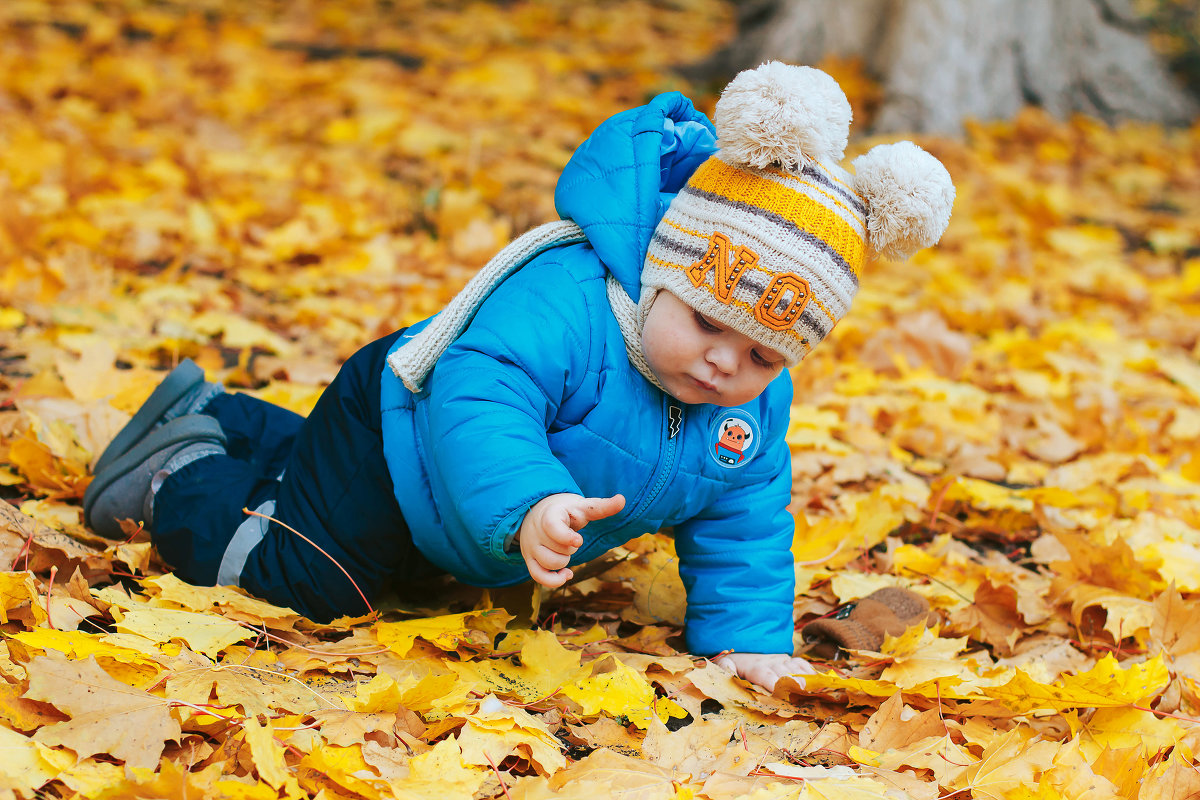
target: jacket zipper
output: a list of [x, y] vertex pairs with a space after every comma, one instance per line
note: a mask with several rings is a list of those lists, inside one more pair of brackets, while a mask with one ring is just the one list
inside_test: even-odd
[[666, 398], [664, 402], [665, 406], [664, 423], [666, 427], [666, 444], [664, 456], [656, 479], [651, 489], [630, 515], [628, 519], [638, 519], [644, 511], [652, 505], [664, 488], [673, 470], [677, 456], [678, 444], [683, 422], [683, 408], [670, 398]]

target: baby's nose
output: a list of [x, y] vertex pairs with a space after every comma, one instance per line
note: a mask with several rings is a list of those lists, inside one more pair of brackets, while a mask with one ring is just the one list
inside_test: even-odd
[[707, 361], [719, 371], [725, 374], [732, 374], [736, 369], [737, 357], [732, 348], [721, 346], [712, 346], [707, 353]]

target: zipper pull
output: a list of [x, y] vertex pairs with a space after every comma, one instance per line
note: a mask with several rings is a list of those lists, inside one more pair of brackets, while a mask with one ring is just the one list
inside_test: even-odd
[[669, 403], [668, 408], [668, 423], [669, 439], [674, 439], [680, 431], [683, 417], [682, 409], [673, 403]]

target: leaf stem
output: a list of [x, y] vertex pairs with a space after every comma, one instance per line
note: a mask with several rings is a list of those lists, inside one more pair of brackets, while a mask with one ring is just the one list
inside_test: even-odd
[[244, 507], [243, 513], [264, 518], [276, 523], [295, 534], [311, 545], [334, 564], [350, 581], [358, 593], [371, 614], [376, 614], [375, 610], [357, 583], [344, 567], [331, 555], [308, 537], [288, 525], [273, 517]]
[[491, 756], [484, 749], [483, 753], [488, 762], [500, 783], [504, 794], [508, 800], [512, 800], [512, 799], [507, 786]]
[[54, 581], [58, 570], [57, 566], [52, 566], [50, 570], [49, 582], [47, 586], [46, 599], [45, 603], [47, 619], [46, 620], [48, 627], [53, 630], [55, 629], [51, 619], [51, 598]]
[[1159, 717], [1165, 717], [1195, 724], [1200, 724], [1200, 719], [1192, 718], [1157, 710], [1149, 707], [1133, 704], [1129, 707], [1153, 714]]

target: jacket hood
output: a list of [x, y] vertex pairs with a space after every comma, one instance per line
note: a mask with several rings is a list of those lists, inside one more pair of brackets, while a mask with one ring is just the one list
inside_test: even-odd
[[641, 274], [648, 245], [656, 227], [676, 193], [682, 188], [695, 169], [717, 150], [715, 129], [707, 117], [696, 110], [689, 99], [676, 91], [657, 96], [644, 106], [624, 111], [606, 120], [575, 151], [559, 178], [555, 193], [556, 208], [561, 217], [578, 223], [606, 268], [615, 276], [636, 303], [640, 295]]

